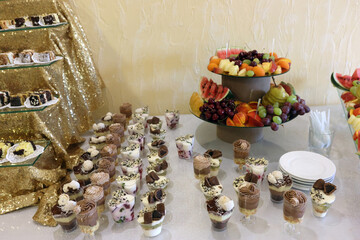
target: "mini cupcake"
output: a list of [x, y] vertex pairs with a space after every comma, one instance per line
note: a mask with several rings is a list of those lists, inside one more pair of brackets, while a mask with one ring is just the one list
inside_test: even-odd
[[195, 155], [193, 162], [194, 174], [196, 179], [204, 179], [204, 178], [209, 176], [210, 174], [210, 159], [207, 157], [200, 155], [196, 156]]
[[110, 180], [112, 183], [115, 179], [115, 175], [116, 171], [115, 166], [115, 162], [105, 158], [101, 158], [97, 163], [96, 165], [98, 169], [104, 169], [108, 171], [109, 172]]
[[90, 173], [94, 171], [95, 169], [94, 164], [91, 160], [87, 160], [82, 163], [79, 164], [73, 168], [75, 177], [76, 177], [81, 186], [84, 186], [90, 184]]
[[135, 197], [132, 195], [126, 193], [126, 192], [122, 190], [118, 190], [114, 192], [113, 191], [112, 198], [109, 200], [108, 205], [110, 210], [114, 221], [118, 223], [129, 222], [133, 220], [134, 218], [134, 213]]
[[216, 176], [212, 176], [214, 177], [206, 177], [201, 181], [200, 182], [200, 187], [203, 193], [207, 200], [213, 199], [214, 197], [218, 196], [222, 193], [223, 189], [223, 187], [220, 183]]
[[105, 125], [105, 124], [101, 122], [102, 123], [94, 123], [92, 127], [95, 134], [95, 135], [99, 137], [100, 136], [104, 136], [108, 134], [109, 132], [109, 125]]
[[103, 190], [106, 197], [110, 192], [110, 176], [108, 171], [103, 169], [99, 169], [94, 171], [93, 171], [90, 176], [91, 183], [99, 185], [103, 187]]
[[100, 153], [102, 157], [107, 157], [111, 158], [116, 162], [118, 158], [118, 151], [116, 145], [112, 144], [107, 144], [109, 145], [105, 145], [101, 150]]
[[247, 158], [246, 161], [245, 168], [246, 166], [246, 171], [249, 172], [253, 173], [258, 176], [258, 179], [262, 181], [264, 179], [265, 173], [267, 169], [268, 164], [268, 160], [267, 160], [263, 158]]
[[276, 203], [281, 202], [283, 201], [283, 197], [284, 193], [285, 192], [291, 189], [292, 185], [292, 181], [289, 175], [284, 175], [279, 171], [273, 171], [267, 175], [267, 179], [268, 181], [271, 198], [272, 201]]
[[150, 137], [154, 140], [163, 140], [165, 139], [166, 131], [165, 129], [161, 129], [153, 130], [153, 132], [150, 128]]
[[319, 217], [325, 217], [327, 214], [328, 210], [334, 202], [335, 200], [335, 196], [334, 192], [337, 190], [336, 186], [330, 183], [324, 183], [326, 182], [322, 179], [318, 179], [314, 184], [311, 190], [310, 195], [312, 200], [313, 212], [314, 216]]
[[91, 161], [95, 162], [101, 157], [100, 153], [96, 148], [95, 146], [92, 146], [88, 148], [85, 153], [84, 153], [79, 157], [83, 160], [91, 160]]
[[164, 176], [159, 176], [153, 171], [151, 171], [146, 177], [146, 182], [149, 189], [150, 190], [165, 189], [167, 186], [169, 182], [169, 179]]
[[217, 176], [219, 171], [220, 165], [222, 161], [221, 156], [222, 158], [222, 152], [218, 150], [214, 150], [208, 149], [204, 154], [204, 156], [208, 157], [210, 160], [211, 169], [210, 170], [210, 176]]
[[119, 123], [114, 123], [109, 126], [109, 131], [111, 134], [115, 134], [119, 136], [120, 136], [121, 140], [121, 142], [124, 142], [125, 139], [124, 134], [125, 129], [123, 125]]
[[168, 164], [166, 160], [161, 161], [163, 162], [158, 162], [150, 163], [150, 164], [147, 168], [147, 173], [150, 173], [151, 171], [155, 171], [157, 175], [161, 176], [165, 176], [166, 175], [166, 171], [168, 167]]
[[84, 199], [92, 201], [94, 201], [96, 205], [97, 211], [99, 215], [105, 210], [105, 197], [103, 187], [100, 185], [94, 184], [90, 184], [84, 188]]
[[120, 107], [120, 113], [125, 114], [128, 119], [131, 117], [132, 113], [132, 105], [129, 103], [123, 103]]
[[184, 136], [176, 138], [176, 146], [178, 150], [178, 154], [179, 158], [184, 159], [189, 159], [191, 158], [193, 153], [194, 139], [194, 135], [189, 134]]
[[129, 146], [125, 147], [122, 148], [121, 153], [123, 159], [136, 159], [140, 158], [140, 145], [138, 144], [130, 144]]
[[150, 151], [153, 150], [157, 151], [161, 146], [165, 146], [166, 145], [165, 141], [160, 139], [155, 139], [157, 140], [152, 140], [151, 142], [147, 144], [148, 148]]
[[226, 229], [227, 225], [228, 222], [233, 212], [234, 207], [234, 203], [231, 199], [226, 196], [222, 195], [218, 196], [213, 198], [213, 199], [206, 201], [207, 206], [207, 210], [214, 229], [221, 231]]
[[112, 119], [113, 119], [113, 123], [119, 123], [124, 127], [125, 127], [127, 122], [126, 119], [126, 115], [121, 113], [114, 113]]
[[166, 146], [162, 146], [156, 151], [150, 151], [150, 155], [149, 153], [147, 156], [148, 161], [151, 165], [152, 163], [161, 162], [166, 159], [166, 157], [168, 153], [168, 148]]
[[144, 135], [145, 133], [145, 126], [141, 123], [134, 123], [136, 124], [128, 125], [127, 129], [130, 136], [131, 135], [135, 133], [139, 133]]
[[92, 146], [96, 147], [97, 150], [100, 150], [105, 146], [106, 142], [106, 137], [104, 136], [101, 136], [97, 137], [91, 137], [89, 141], [90, 147]]
[[166, 199], [166, 192], [160, 189], [159, 190], [149, 191], [144, 194], [141, 198], [141, 202], [143, 203], [144, 207], [148, 208], [152, 208], [156, 206], [157, 204], [162, 203], [164, 204]]
[[237, 177], [233, 182], [233, 188], [238, 195], [240, 186], [246, 183], [252, 183], [256, 184], [258, 180], [258, 178], [255, 174], [251, 173], [245, 173], [247, 174]]
[[129, 135], [127, 141], [128, 139], [129, 144], [138, 144], [140, 147], [140, 151], [143, 152], [145, 148], [145, 135], [137, 133], [133, 133], [135, 134]]
[[167, 125], [169, 129], [174, 129], [178, 125], [180, 117], [179, 111], [175, 110], [172, 111], [166, 110], [165, 114], [165, 118]]
[[109, 144], [114, 144], [117, 148], [117, 154], [120, 154], [121, 152], [121, 145], [122, 141], [120, 136], [116, 134], [107, 134], [106, 137], [106, 142], [107, 146]]
[[125, 190], [128, 194], [132, 194], [135, 195], [140, 188], [140, 174], [136, 173], [138, 174], [129, 174], [127, 177], [126, 175], [118, 176], [116, 179], [117, 184], [121, 190], [122, 189]]
[[160, 234], [162, 229], [162, 224], [165, 217], [165, 205], [161, 203], [154, 208], [146, 208], [140, 211], [137, 220], [141, 226], [143, 230], [145, 237], [154, 237]]
[[77, 203], [77, 205], [74, 210], [75, 213], [76, 211], [76, 219], [80, 228], [83, 233], [91, 235], [94, 235], [94, 233], [99, 227], [98, 215], [97, 210], [96, 204], [94, 201], [85, 199]]
[[140, 177], [140, 179], [142, 179], [143, 165], [142, 159], [140, 158], [136, 159], [127, 159], [120, 162], [120, 164], [122, 171], [124, 175], [135, 174], [139, 173]]
[[71, 201], [69, 196], [66, 194], [61, 194], [57, 203], [51, 210], [53, 217], [55, 220], [61, 227], [65, 232], [70, 232], [76, 229], [77, 225], [76, 216], [74, 212], [74, 208], [76, 207], [76, 203], [75, 201]]
[[67, 194], [70, 198], [70, 200], [77, 201], [79, 201], [83, 199], [83, 190], [80, 185], [80, 183], [74, 180], [70, 181], [72, 182], [66, 183], [62, 186], [62, 193]]
[[107, 125], [109, 125], [113, 123], [113, 113], [109, 112], [107, 113], [106, 114], [106, 115], [100, 119]]
[[240, 168], [242, 168], [245, 163], [246, 159], [249, 155], [250, 150], [251, 146], [249, 142], [245, 140], [241, 139], [237, 140], [233, 143], [234, 159], [235, 164], [239, 165]]

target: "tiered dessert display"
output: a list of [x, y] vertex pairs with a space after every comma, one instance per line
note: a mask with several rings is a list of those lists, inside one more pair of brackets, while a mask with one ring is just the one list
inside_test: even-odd
[[347, 116], [350, 131], [353, 136], [354, 143], [357, 150], [356, 154], [360, 155], [360, 104], [360, 68], [357, 68], [354, 72], [352, 76], [348, 75], [343, 75], [339, 73], [332, 73], [330, 80], [332, 84], [336, 87], [340, 96], [342, 100], [342, 106], [344, 111]]
[[88, 130], [93, 122], [91, 113], [103, 104], [101, 89], [103, 84], [95, 69], [88, 50], [86, 38], [80, 25], [68, 5], [62, 1], [48, 0], [38, 0], [32, 1], [20, 0], [0, 1], [0, 47], [0, 120], [2, 124], [0, 131], [0, 187], [2, 191], [0, 199], [0, 214], [2, 214], [39, 203], [40, 198], [40, 206], [33, 219], [44, 225], [55, 226], [56, 222], [52, 217], [48, 206], [54, 202], [61, 181], [66, 175], [66, 168], [70, 169], [78, 163], [77, 155], [81, 149], [75, 145], [83, 142], [82, 133]]
[[[278, 75], [283, 74], [290, 70], [291, 60], [286, 58], [278, 58], [275, 53], [260, 53], [255, 50], [247, 52], [241, 49], [235, 48], [220, 50], [216, 51], [216, 56], [211, 56], [208, 70], [220, 75], [222, 79], [222, 85], [217, 84], [211, 79], [202, 76], [200, 87], [200, 93], [193, 93], [190, 100], [190, 107], [193, 114], [206, 121], [217, 124], [217, 136], [221, 139], [227, 142], [234, 142], [237, 138], [242, 138], [252, 142], [260, 141], [263, 137], [263, 127], [270, 126], [272, 130], [277, 131], [280, 125], [310, 111], [310, 108], [305, 104], [305, 100], [300, 98], [291, 84], [283, 82], [276, 84], [274, 77]], [[273, 83], [270, 82], [272, 77]]]

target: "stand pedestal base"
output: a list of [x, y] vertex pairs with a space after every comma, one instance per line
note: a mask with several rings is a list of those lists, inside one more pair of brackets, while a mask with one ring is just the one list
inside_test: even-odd
[[254, 143], [259, 141], [263, 139], [264, 135], [263, 132], [263, 128], [240, 128], [242, 127], [237, 128], [222, 126], [217, 125], [217, 137], [222, 140], [229, 143], [233, 143], [235, 141], [239, 139], [244, 139], [251, 143]]

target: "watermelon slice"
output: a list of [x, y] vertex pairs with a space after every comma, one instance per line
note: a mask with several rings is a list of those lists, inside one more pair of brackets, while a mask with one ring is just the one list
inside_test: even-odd
[[349, 75], [350, 79], [345, 79], [341, 74], [337, 73], [332, 73], [331, 77], [331, 81], [333, 85], [341, 90], [347, 91], [353, 86], [352, 83], [351, 77]]
[[244, 51], [243, 49], [236, 47], [231, 47], [227, 50], [226, 48], [221, 48], [216, 50], [216, 54], [215, 55], [222, 59], [226, 59], [227, 58], [231, 56], [229, 55], [238, 55], [239, 53]]
[[216, 84], [211, 78], [210, 80], [206, 77], [202, 77], [202, 79], [200, 85], [200, 89], [201, 97], [207, 102], [210, 98], [214, 98], [216, 102], [217, 101], [220, 101], [228, 97], [228, 98], [232, 97], [232, 95], [230, 89], [221, 85]]
[[354, 72], [352, 76], [352, 80], [355, 81], [356, 80], [360, 80], [360, 68], [357, 68]]
[[341, 97], [345, 103], [346, 103], [350, 101], [355, 100], [356, 98], [351, 92], [347, 91], [345, 92], [343, 92], [341, 96]]

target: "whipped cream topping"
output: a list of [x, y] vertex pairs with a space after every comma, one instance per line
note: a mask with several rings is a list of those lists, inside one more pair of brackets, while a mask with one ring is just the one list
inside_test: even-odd
[[82, 165], [82, 170], [83, 172], [87, 172], [92, 170], [94, 166], [93, 162], [90, 160], [86, 160]]
[[75, 201], [71, 201], [69, 196], [66, 194], [61, 194], [59, 197], [58, 204], [63, 212], [66, 212], [73, 211], [76, 206], [76, 202]]
[[183, 144], [188, 144], [192, 146], [194, 143], [194, 135], [190, 134], [187, 134], [187, 135], [176, 138], [176, 142], [181, 142]]
[[120, 163], [122, 167], [132, 168], [134, 167], [138, 167], [142, 165], [142, 159], [140, 158], [136, 159], [128, 159], [124, 160]]
[[95, 146], [92, 146], [90, 147], [85, 151], [91, 154], [89, 155], [92, 157], [96, 157], [99, 153], [99, 152], [96, 148]]
[[120, 189], [113, 192], [112, 197], [109, 201], [108, 203], [109, 207], [113, 207], [123, 203], [133, 203], [135, 202], [135, 198], [133, 195], [127, 194], [124, 190]]
[[103, 185], [108, 182], [109, 182], [110, 178], [109, 173], [104, 171], [107, 171], [105, 170], [101, 170], [97, 172], [93, 172], [90, 177], [91, 183]]
[[[136, 184], [136, 182], [139, 178], [140, 180], [140, 174], [138, 173], [134, 174], [134, 173], [126, 175], [121, 175], [116, 178], [117, 183], [120, 185], [121, 185], [125, 182], [133, 182]], [[128, 183], [130, 184], [132, 183]]]
[[101, 136], [97, 137], [91, 137], [90, 139], [90, 143], [93, 144], [97, 144], [106, 142], [106, 136]]
[[106, 125], [103, 123], [94, 123], [93, 126], [92, 125], [94, 131], [98, 131], [106, 128]]
[[139, 108], [135, 109], [135, 113], [140, 114], [149, 114], [149, 110], [148, 106], [146, 106]]
[[219, 198], [218, 199], [217, 203], [218, 203], [220, 207], [226, 211], [230, 211], [234, 208], [234, 204], [233, 200], [232, 200], [226, 196], [222, 196]]
[[69, 189], [77, 190], [80, 189], [80, 185], [77, 181], [73, 180], [69, 183], [67, 183], [63, 185], [63, 192], [67, 193], [68, 191], [69, 193]]
[[104, 192], [103, 187], [96, 185], [90, 184], [92, 185], [88, 185], [84, 190], [84, 194], [83, 194], [85, 199], [92, 200], [95, 202], [97, 202], [103, 198], [104, 196]]
[[103, 118], [104, 121], [111, 121], [113, 116], [114, 115], [110, 112], [106, 113], [106, 114]]
[[307, 200], [305, 195], [301, 192], [296, 190], [290, 190], [284, 193], [284, 199], [286, 199], [291, 205], [295, 207], [299, 205], [300, 204], [304, 204], [306, 201]]

